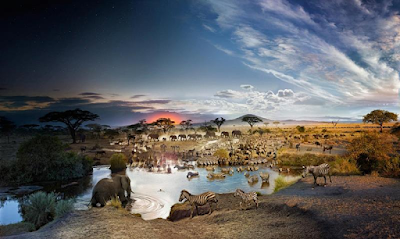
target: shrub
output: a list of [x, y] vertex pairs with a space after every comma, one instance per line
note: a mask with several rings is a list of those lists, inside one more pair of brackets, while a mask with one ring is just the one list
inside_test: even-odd
[[397, 140], [393, 135], [373, 132], [369, 133], [363, 133], [360, 137], [353, 139], [348, 148], [348, 153], [350, 158], [356, 160], [358, 166], [363, 173], [368, 174], [374, 171], [382, 172], [384, 166], [391, 160], [391, 156], [396, 152], [393, 148], [393, 143]]
[[400, 160], [398, 156], [397, 157], [393, 157], [390, 159], [386, 161], [381, 161], [381, 165], [380, 166], [382, 170], [381, 169], [381, 174], [382, 176], [391, 177], [400, 177]]
[[111, 156], [110, 161], [111, 166], [110, 169], [115, 172], [115, 171], [119, 171], [125, 169], [126, 167], [127, 161], [128, 161], [126, 156], [124, 154], [120, 153], [116, 153]]
[[57, 218], [61, 217], [67, 213], [73, 210], [74, 201], [70, 199], [71, 200], [61, 200], [57, 202], [55, 209], [55, 217]]
[[65, 180], [82, 177], [92, 170], [91, 169], [93, 162], [90, 158], [84, 157], [72, 152], [65, 152], [66, 146], [57, 137], [51, 136], [37, 136], [23, 143], [18, 149], [15, 174], [19, 183], [25, 183], [41, 181], [56, 180]]
[[110, 202], [110, 204], [113, 208], [114, 207], [118, 209], [121, 209], [122, 208], [122, 204], [120, 200], [118, 199], [120, 198], [114, 197], [113, 197]]
[[214, 153], [214, 157], [215, 156], [222, 159], [228, 159], [229, 157], [229, 152], [225, 149], [219, 149]]
[[40, 191], [33, 194], [29, 195], [26, 201], [21, 204], [21, 208], [22, 216], [25, 222], [32, 223], [35, 227], [37, 229], [51, 221], [56, 217], [60, 217], [73, 209], [73, 200], [63, 200], [57, 201], [57, 196], [52, 192], [47, 194], [47, 193]]
[[289, 154], [285, 153], [286, 154], [278, 154], [278, 160], [280, 160], [284, 166], [299, 166], [299, 167], [304, 165], [319, 165], [323, 163], [327, 163], [334, 162], [338, 158], [337, 156], [329, 155], [319, 155], [306, 153], [302, 155], [293, 154]]
[[54, 219], [55, 211], [56, 197], [54, 193], [47, 194], [44, 192], [37, 192], [30, 195], [27, 201], [21, 205], [22, 215], [24, 220], [31, 223], [35, 225], [36, 229], [46, 224]]
[[275, 185], [274, 192], [278, 192], [278, 191], [291, 185], [295, 183], [298, 180], [288, 180], [282, 176], [278, 176], [275, 180]]
[[356, 161], [351, 159], [345, 158], [340, 158], [330, 164], [332, 174], [337, 175], [358, 175], [361, 173], [357, 165]]

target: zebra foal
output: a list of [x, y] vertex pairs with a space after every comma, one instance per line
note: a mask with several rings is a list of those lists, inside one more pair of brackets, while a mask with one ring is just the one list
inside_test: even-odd
[[246, 193], [242, 190], [237, 188], [234, 194], [235, 198], [236, 196], [240, 196], [242, 200], [240, 203], [240, 207], [242, 208], [243, 203], [247, 204], [247, 205], [251, 203], [252, 200], [256, 205], [256, 210], [258, 207], [258, 199], [257, 194], [256, 192], [252, 192]]
[[303, 166], [304, 171], [303, 172], [302, 176], [303, 178], [306, 177], [307, 174], [310, 173], [313, 175], [314, 179], [314, 184], [313, 189], [315, 185], [319, 185], [317, 183], [317, 178], [320, 177], [324, 177], [325, 181], [324, 187], [325, 185], [326, 187], [326, 177], [328, 174], [330, 182], [332, 183], [329, 164], [325, 163], [324, 163], [318, 166], [306, 166], [308, 167]]
[[182, 190], [179, 198], [179, 202], [183, 201], [185, 199], [190, 203], [191, 207], [191, 218], [193, 218], [194, 207], [195, 209], [196, 207], [196, 211], [199, 215], [198, 206], [202, 206], [208, 203], [210, 208], [209, 215], [213, 212], [212, 211], [211, 203], [216, 203], [216, 205], [218, 201], [216, 197], [216, 194], [212, 192], [206, 192], [199, 195], [194, 195], [190, 194], [187, 190]]

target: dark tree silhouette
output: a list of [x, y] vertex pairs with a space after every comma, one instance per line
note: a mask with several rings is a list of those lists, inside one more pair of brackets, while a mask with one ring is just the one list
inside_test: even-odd
[[0, 131], [2, 135], [7, 136], [7, 140], [9, 144], [9, 138], [13, 131], [15, 130], [16, 126], [13, 122], [7, 119], [6, 117], [0, 116]]
[[193, 120], [189, 119], [185, 121], [181, 121], [180, 124], [180, 126], [185, 130], [187, 130], [191, 129], [193, 124], [192, 125], [192, 121]]
[[208, 132], [215, 132], [218, 130], [210, 124], [211, 123], [205, 122], [199, 127], [199, 130], [203, 131], [207, 133]]
[[369, 123], [378, 124], [380, 127], [380, 131], [382, 134], [383, 130], [383, 124], [386, 123], [393, 121], [397, 121], [398, 119], [398, 115], [394, 113], [388, 111], [382, 110], [373, 110], [368, 114], [364, 116], [363, 121], [365, 123]]
[[247, 117], [243, 117], [242, 121], [245, 122], [246, 122], [250, 125], [251, 129], [252, 129], [255, 124], [263, 121], [262, 120], [262, 119], [259, 118], [255, 116], [245, 116]]
[[210, 121], [213, 123], [217, 125], [218, 132], [220, 132], [220, 128], [225, 121], [225, 119], [221, 117], [222, 118], [215, 118], [217, 119]]
[[74, 109], [76, 110], [69, 110], [62, 112], [51, 112], [47, 114], [40, 118], [39, 119], [40, 122], [59, 122], [64, 123], [67, 127], [71, 136], [73, 142], [71, 143], [76, 143], [76, 132], [83, 122], [89, 121], [93, 121], [100, 118], [99, 117], [98, 115], [84, 110], [78, 109]]
[[169, 118], [158, 118], [153, 124], [157, 126], [165, 133], [166, 133], [171, 130], [171, 129], [175, 127], [174, 124], [175, 122], [173, 121]]

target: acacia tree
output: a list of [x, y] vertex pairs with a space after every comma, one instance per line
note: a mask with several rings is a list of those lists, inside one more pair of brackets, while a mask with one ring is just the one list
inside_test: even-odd
[[255, 124], [261, 122], [263, 122], [262, 119], [259, 118], [255, 116], [247, 116], [242, 119], [243, 122], [247, 122], [250, 125], [251, 129], [252, 129]]
[[173, 121], [169, 118], [160, 118], [158, 119], [152, 124], [154, 124], [160, 128], [164, 133], [166, 133], [171, 130], [171, 129], [175, 127], [174, 124], [175, 122]]
[[181, 121], [180, 124], [180, 126], [185, 130], [187, 130], [192, 129], [193, 123], [192, 125], [192, 121], [193, 120], [189, 119], [185, 121]]
[[199, 127], [199, 130], [206, 132], [206, 133], [211, 132], [215, 132], [218, 130], [210, 124], [211, 123], [205, 122]]
[[102, 131], [102, 126], [99, 124], [94, 123], [92, 124], [88, 124], [84, 126], [90, 129], [89, 130], [93, 132], [99, 140], [100, 136], [100, 135]]
[[213, 123], [217, 125], [218, 132], [220, 132], [220, 128], [225, 121], [226, 121], [225, 119], [221, 117], [222, 118], [215, 118], [217, 119], [210, 121]]
[[274, 121], [273, 124], [277, 126], [276, 127], [281, 123], [278, 121]]
[[363, 121], [365, 123], [369, 123], [378, 124], [380, 127], [380, 131], [382, 134], [383, 130], [383, 125], [384, 123], [388, 123], [392, 121], [397, 121], [398, 119], [398, 115], [394, 113], [388, 111], [382, 110], [373, 110], [368, 114], [364, 116]]
[[0, 131], [2, 135], [7, 136], [7, 140], [9, 144], [9, 138], [12, 132], [15, 130], [16, 126], [13, 122], [7, 119], [6, 117], [0, 116]]
[[89, 121], [93, 121], [100, 118], [97, 114], [95, 114], [78, 108], [74, 110], [69, 110], [62, 112], [51, 112], [47, 114], [40, 118], [39, 119], [40, 122], [59, 122], [64, 123], [67, 127], [72, 139], [72, 143], [76, 143], [76, 132], [83, 122]]

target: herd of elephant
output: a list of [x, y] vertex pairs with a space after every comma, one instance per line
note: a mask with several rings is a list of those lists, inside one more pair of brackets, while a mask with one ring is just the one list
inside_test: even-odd
[[[185, 135], [187, 134], [171, 135], [169, 136], [169, 140], [172, 141], [178, 141], [193, 140], [193, 141], [202, 139], [203, 137], [208, 139], [212, 138], [216, 138], [218, 137], [216, 133], [208, 131], [204, 136], [200, 134], [191, 134]], [[160, 135], [156, 133], [152, 133], [147, 136], [147, 139], [151, 141], [160, 141], [160, 136]], [[231, 133], [232, 137], [240, 137], [242, 136], [242, 132], [238, 130], [233, 130]], [[226, 138], [230, 137], [230, 133], [226, 131], [222, 131], [224, 132], [221, 132], [220, 137]], [[167, 141], [167, 137], [163, 137], [161, 140], [166, 141]]]

